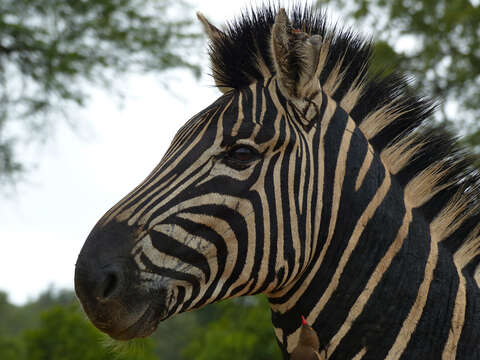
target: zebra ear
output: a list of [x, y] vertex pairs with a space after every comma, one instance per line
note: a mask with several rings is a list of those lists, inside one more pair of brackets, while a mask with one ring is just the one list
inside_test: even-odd
[[317, 73], [322, 42], [322, 38], [318, 35], [311, 36], [297, 29], [293, 28], [288, 18], [286, 11], [282, 7], [277, 15], [272, 30], [271, 45], [274, 62], [280, 85], [286, 92], [288, 96], [295, 98], [307, 98], [320, 91], [320, 85]]
[[217, 39], [223, 35], [223, 32], [216, 27], [208, 21], [208, 20], [201, 12], [197, 12], [197, 18], [199, 19], [203, 26], [205, 32], [211, 41], [213, 42]]
[[[197, 11], [197, 16], [204, 28], [204, 30], [212, 44], [211, 45], [218, 43], [222, 43], [222, 39], [226, 39], [226, 34], [209, 22], [207, 18], [201, 13]], [[210, 59], [212, 67], [213, 77], [218, 89], [223, 93], [229, 92], [230, 88], [222, 86], [222, 81], [218, 80], [221, 76], [218, 75], [223, 73], [222, 69], [219, 69], [212, 56], [210, 56]]]

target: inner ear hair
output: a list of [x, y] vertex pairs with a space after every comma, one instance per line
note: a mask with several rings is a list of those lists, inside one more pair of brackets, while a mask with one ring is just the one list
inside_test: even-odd
[[277, 15], [272, 30], [271, 46], [272, 50], [273, 58], [279, 81], [281, 85], [289, 97], [298, 98], [306, 98], [319, 91], [320, 87], [319, 81], [316, 77], [322, 43], [322, 38], [318, 35], [311, 36], [299, 30], [293, 28], [288, 18], [286, 11], [282, 7]]
[[272, 29], [272, 36], [271, 43], [273, 58], [278, 78], [281, 84], [285, 89], [289, 95], [294, 95], [295, 91], [295, 80], [292, 73], [291, 59], [291, 55], [293, 51], [290, 39], [292, 29], [287, 15], [284, 9], [282, 7], [277, 15]]

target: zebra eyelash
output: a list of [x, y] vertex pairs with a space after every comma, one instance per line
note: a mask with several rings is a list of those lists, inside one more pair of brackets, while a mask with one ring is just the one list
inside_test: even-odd
[[244, 144], [235, 144], [221, 154], [222, 161], [228, 166], [237, 170], [243, 170], [247, 168], [262, 157], [262, 154], [256, 149], [253, 146]]

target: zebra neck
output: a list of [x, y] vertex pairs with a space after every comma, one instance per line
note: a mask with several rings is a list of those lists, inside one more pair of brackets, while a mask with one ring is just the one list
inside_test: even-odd
[[[386, 201], [375, 213], [374, 218], [367, 224], [355, 244], [354, 236], [344, 237], [348, 227], [355, 227], [347, 221], [342, 221], [321, 264], [315, 270], [315, 262], [311, 263], [305, 272], [283, 297], [270, 298], [273, 322], [278, 340], [283, 344], [285, 354], [291, 352], [298, 340], [301, 315], [305, 315], [317, 333], [322, 347], [329, 356], [335, 354], [334, 358], [351, 359], [361, 352], [369, 353], [376, 358], [386, 358], [390, 355], [411, 352], [415, 357], [421, 350], [428, 359], [428, 352], [438, 350], [438, 342], [449, 342], [450, 323], [455, 311], [455, 299], [459, 285], [456, 269], [447, 251], [429, 241], [428, 226], [421, 220], [421, 215], [413, 211], [404, 209], [403, 218], [390, 217], [397, 212], [388, 209], [395, 205]], [[425, 339], [435, 339], [427, 346]], [[432, 323], [443, 324], [436, 328]], [[460, 332], [455, 328], [457, 338]], [[319, 247], [318, 253], [325, 247]], [[435, 358], [441, 358], [441, 353]]]
[[[451, 255], [431, 239], [430, 226], [419, 211], [408, 206], [405, 201], [403, 188], [385, 168], [379, 156], [373, 152], [365, 138], [356, 127], [347, 132], [347, 119], [343, 127], [343, 136], [338, 136], [340, 120], [336, 119], [325, 132], [323, 145], [328, 154], [322, 159], [324, 183], [318, 209], [321, 214], [316, 220], [320, 222], [316, 248], [309, 263], [291, 284], [269, 296], [272, 312], [272, 319], [278, 340], [282, 343], [285, 355], [293, 350], [298, 340], [301, 314], [305, 316], [318, 334], [321, 345], [328, 355], [341, 359], [351, 359], [361, 355], [374, 358], [394, 358], [405, 353], [418, 357], [419, 352], [425, 353], [425, 358], [432, 358], [428, 352], [440, 349], [439, 342], [449, 343], [449, 323], [455, 309], [455, 298], [459, 284], [459, 277]], [[432, 319], [443, 326], [432, 327]], [[429, 347], [425, 339], [436, 339]], [[458, 337], [458, 326], [454, 331]]]

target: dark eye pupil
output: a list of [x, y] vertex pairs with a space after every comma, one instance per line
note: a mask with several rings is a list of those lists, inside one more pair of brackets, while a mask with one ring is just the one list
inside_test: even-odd
[[237, 148], [232, 150], [231, 154], [233, 158], [239, 161], [247, 161], [252, 159], [254, 155], [254, 151], [251, 149], [247, 147], [239, 147]]

